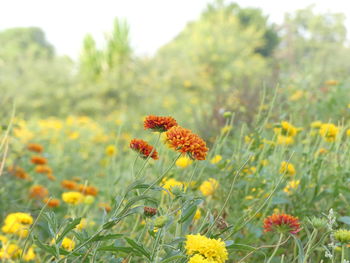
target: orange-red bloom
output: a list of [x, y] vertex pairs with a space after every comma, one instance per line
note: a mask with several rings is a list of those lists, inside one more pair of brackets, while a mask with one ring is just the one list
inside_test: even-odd
[[31, 198], [38, 199], [43, 199], [48, 196], [49, 192], [48, 191], [44, 186], [40, 185], [35, 185], [31, 187], [29, 195]]
[[39, 165], [43, 165], [47, 164], [47, 159], [41, 156], [34, 156], [31, 158], [31, 162], [34, 164]]
[[301, 229], [299, 220], [297, 218], [287, 214], [274, 214], [264, 219], [264, 232], [276, 231], [277, 232], [284, 233], [288, 232], [292, 234], [294, 234], [298, 233]]
[[107, 212], [107, 213], [111, 211], [111, 206], [109, 204], [105, 203], [100, 203], [99, 206], [99, 208]]
[[18, 166], [11, 166], [9, 167], [8, 168], [8, 172], [15, 176], [16, 177], [22, 179], [30, 179], [30, 178], [28, 174], [29, 173], [26, 173], [24, 169]]
[[35, 172], [43, 174], [52, 174], [52, 170], [49, 166], [45, 165], [37, 165], [35, 168]]
[[29, 143], [27, 146], [27, 148], [28, 150], [33, 152], [42, 153], [44, 149], [42, 145], [35, 143]]
[[48, 199], [44, 199], [44, 203], [47, 203], [48, 206], [52, 208], [58, 207], [60, 204], [60, 200], [55, 198], [49, 200]]
[[89, 195], [96, 196], [98, 193], [98, 189], [96, 187], [92, 186], [78, 185], [78, 191], [85, 195]]
[[207, 155], [208, 149], [204, 140], [190, 130], [184, 128], [180, 126], [174, 126], [170, 130], [166, 132], [166, 142], [170, 147], [179, 152], [184, 154], [188, 154], [192, 159], [201, 160], [205, 160]]
[[61, 182], [61, 186], [64, 188], [65, 188], [69, 190], [76, 190], [78, 186], [76, 182], [74, 181], [68, 180], [64, 180]]
[[152, 159], [157, 160], [158, 158], [158, 154], [154, 147], [148, 144], [147, 142], [140, 139], [132, 139], [130, 143], [130, 148], [139, 153], [142, 158], [147, 158], [149, 155]]
[[175, 126], [177, 126], [177, 123], [175, 119], [169, 116], [165, 117], [166, 116], [159, 116], [149, 115], [151, 116], [147, 116], [144, 121], [144, 127], [145, 129], [149, 129], [160, 132], [164, 132]]

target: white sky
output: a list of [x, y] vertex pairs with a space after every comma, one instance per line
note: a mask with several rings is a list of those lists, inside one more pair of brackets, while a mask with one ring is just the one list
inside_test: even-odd
[[[186, 23], [199, 17], [201, 12], [211, 0], [0, 0], [0, 30], [13, 27], [21, 27], [34, 26], [41, 27], [45, 32], [48, 39], [55, 47], [58, 54], [67, 54], [74, 58], [78, 57], [84, 36], [88, 33], [92, 34], [99, 43], [103, 43], [104, 34], [112, 29], [114, 17], [125, 18], [131, 27], [131, 38], [132, 44], [138, 54], [152, 54], [161, 46], [168, 42], [183, 29]], [[317, 9], [322, 11], [343, 12], [350, 18], [350, 1], [344, 0], [294, 0], [290, 1], [280, 0], [237, 0], [236, 2], [243, 7], [250, 6], [263, 8], [264, 14], [268, 14], [272, 22], [281, 22], [285, 12], [303, 8], [316, 2]], [[349, 18], [346, 27], [350, 29]]]

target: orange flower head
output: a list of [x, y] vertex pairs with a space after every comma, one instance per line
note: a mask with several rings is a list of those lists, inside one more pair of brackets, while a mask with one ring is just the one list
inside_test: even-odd
[[52, 174], [52, 170], [49, 166], [45, 165], [37, 165], [35, 168], [35, 172], [42, 174]]
[[31, 159], [31, 163], [38, 165], [43, 165], [47, 164], [47, 159], [41, 156], [33, 156]]
[[64, 180], [61, 182], [61, 186], [66, 189], [71, 190], [76, 190], [78, 186], [76, 182], [74, 181], [68, 180]]
[[177, 126], [177, 123], [175, 119], [169, 116], [158, 116], [150, 115], [146, 117], [144, 121], [144, 128], [146, 129], [150, 129], [154, 131], [160, 132], [164, 132], [175, 126]]
[[44, 198], [44, 203], [47, 203], [48, 206], [52, 208], [55, 208], [59, 206], [60, 204], [60, 200], [55, 198], [51, 199], [50, 200], [46, 198], [45, 200]]
[[42, 153], [44, 149], [45, 148], [41, 145], [36, 143], [29, 143], [27, 146], [27, 148], [28, 150], [33, 152]]
[[111, 210], [111, 206], [109, 204], [105, 203], [100, 203], [99, 206], [99, 208], [107, 212], [108, 214]]
[[54, 181], [56, 181], [56, 177], [54, 175], [50, 174], [46, 174], [46, 176], [49, 180]]
[[264, 219], [264, 232], [273, 232], [275, 231], [281, 233], [286, 233], [288, 232], [292, 234], [297, 234], [301, 229], [300, 223], [297, 217], [292, 216], [287, 214], [274, 214]]
[[98, 189], [96, 187], [92, 186], [78, 185], [78, 191], [85, 195], [89, 195], [96, 196], [98, 193]]
[[25, 179], [23, 180], [30, 179], [29, 175], [26, 173], [24, 169], [18, 166], [12, 166], [8, 167], [8, 172], [12, 174], [14, 176], [20, 179]]
[[47, 197], [49, 193], [47, 189], [47, 188], [43, 187], [45, 186], [39, 185], [35, 185], [30, 188], [29, 196], [32, 198], [37, 199], [43, 199]]
[[157, 151], [155, 150], [153, 146], [149, 145], [147, 142], [140, 139], [132, 139], [130, 143], [130, 148], [138, 153], [139, 153], [140, 157], [146, 159], [149, 155], [152, 159], [156, 160], [159, 159]]
[[207, 155], [208, 149], [204, 140], [190, 130], [179, 126], [174, 126], [170, 130], [166, 132], [166, 142], [169, 146], [171, 148], [179, 152], [184, 154], [188, 154], [190, 158], [198, 160], [205, 160]]

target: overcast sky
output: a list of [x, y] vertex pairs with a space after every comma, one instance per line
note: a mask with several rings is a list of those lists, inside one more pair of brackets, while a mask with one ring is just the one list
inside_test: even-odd
[[[102, 43], [106, 32], [110, 31], [115, 17], [125, 18], [130, 25], [132, 44], [138, 54], [152, 54], [161, 46], [168, 42], [183, 29], [186, 23], [199, 17], [201, 12], [211, 0], [0, 0], [0, 30], [13, 27], [21, 27], [34, 26], [41, 27], [45, 32], [49, 41], [54, 45], [58, 54], [66, 54], [74, 58], [78, 57], [84, 35], [90, 33], [97, 39], [98, 43]], [[274, 22], [281, 22], [285, 12], [303, 8], [315, 2], [319, 11], [343, 12], [350, 18], [350, 1], [342, 0], [295, 0], [291, 1], [263, 0], [238, 0], [237, 3], [242, 6], [261, 7], [264, 13], [270, 15], [270, 20]], [[350, 29], [349, 18], [346, 27]]]

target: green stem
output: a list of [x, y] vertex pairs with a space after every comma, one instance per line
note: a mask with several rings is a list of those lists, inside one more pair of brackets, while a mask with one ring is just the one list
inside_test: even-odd
[[267, 262], [268, 263], [270, 263], [273, 258], [277, 252], [277, 251], [279, 248], [281, 244], [281, 242], [283, 238], [283, 234], [281, 233], [277, 244], [272, 254]]
[[345, 244], [343, 244], [342, 247], [341, 254], [342, 252], [341, 257], [341, 263], [344, 263], [345, 259]]

